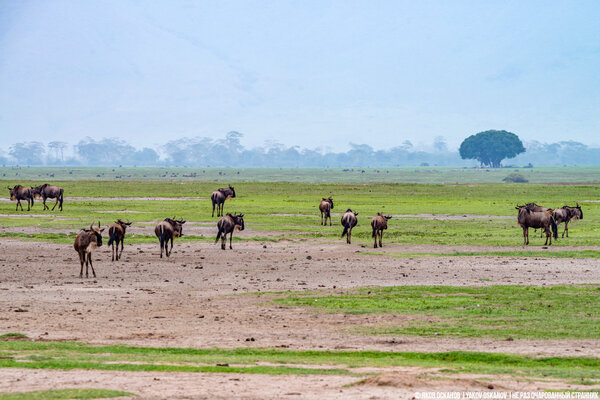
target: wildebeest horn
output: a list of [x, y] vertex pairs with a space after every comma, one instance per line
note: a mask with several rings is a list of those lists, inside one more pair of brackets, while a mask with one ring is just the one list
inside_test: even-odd
[[93, 230], [93, 221], [90, 225], [90, 230]]

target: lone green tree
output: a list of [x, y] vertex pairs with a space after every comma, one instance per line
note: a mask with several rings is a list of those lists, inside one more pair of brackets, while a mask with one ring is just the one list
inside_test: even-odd
[[462, 159], [475, 159], [479, 161], [482, 166], [488, 166], [498, 168], [501, 166], [501, 161], [505, 158], [512, 158], [521, 153], [526, 151], [521, 141], [516, 134], [502, 130], [489, 130], [470, 136], [463, 141], [460, 147], [459, 152]]

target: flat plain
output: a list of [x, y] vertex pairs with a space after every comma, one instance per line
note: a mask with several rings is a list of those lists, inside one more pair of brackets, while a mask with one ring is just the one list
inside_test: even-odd
[[[38, 200], [31, 211], [18, 212], [6, 196], [0, 203], [0, 336], [0, 392], [32, 397], [74, 398], [64, 390], [91, 391], [87, 398], [136, 395], [147, 398], [410, 398], [419, 390], [600, 390], [600, 268], [600, 185], [594, 183], [598, 168], [531, 169], [532, 184], [493, 183], [511, 170], [467, 170], [458, 184], [419, 183], [421, 174], [434, 182], [456, 172], [432, 168], [341, 170], [321, 173], [315, 170], [257, 170], [213, 169], [201, 169], [97, 168], [62, 168], [0, 169], [4, 186], [40, 184], [49, 180], [65, 189], [64, 211], [43, 211]], [[569, 238], [560, 238], [548, 247], [531, 231], [531, 245], [522, 247], [522, 230], [516, 223], [515, 205], [533, 201], [551, 207], [581, 204], [585, 218], [569, 223]], [[79, 279], [79, 262], [72, 245], [76, 232], [94, 222], [105, 227], [117, 218], [132, 220], [121, 261], [111, 263], [107, 243], [93, 252], [97, 278]], [[237, 197], [226, 201], [225, 210], [245, 213], [246, 230], [234, 233], [233, 250], [222, 251], [214, 242], [217, 217], [211, 217], [210, 192], [228, 183], [235, 187]], [[160, 259], [154, 224], [173, 215], [187, 221], [170, 258]], [[373, 249], [369, 219], [378, 212], [392, 215], [382, 248]], [[349, 208], [360, 213], [351, 246], [341, 239], [340, 215]], [[321, 226], [317, 207], [321, 197], [334, 197], [333, 226]], [[482, 183], [473, 176], [493, 176], [492, 182]]]

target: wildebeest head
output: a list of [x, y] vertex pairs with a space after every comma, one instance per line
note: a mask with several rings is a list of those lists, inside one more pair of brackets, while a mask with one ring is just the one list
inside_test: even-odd
[[42, 193], [42, 190], [49, 184], [45, 184], [35, 187], [31, 187], [31, 189], [33, 196], [37, 198], [41, 197]]
[[81, 229], [84, 231], [89, 233], [93, 233], [96, 237], [97, 243], [97, 247], [103, 246], [102, 245], [102, 235], [101, 235], [104, 230], [104, 228], [100, 229], [100, 223], [98, 220], [98, 227], [94, 227], [92, 222], [90, 226], [90, 229]]
[[382, 215], [384, 219], [385, 217], [386, 221], [392, 218], [392, 216], [390, 215]]
[[10, 197], [11, 201], [16, 201], [14, 200], [20, 199], [22, 200], [30, 197], [31, 193], [31, 189], [23, 186], [21, 185], [15, 185], [13, 188], [7, 187], [9, 189], [10, 193]]
[[583, 219], [583, 214], [582, 210], [580, 206], [577, 202], [575, 207], [570, 207], [566, 206], [562, 208], [566, 208], [572, 220], [573, 219]]
[[182, 219], [178, 220], [176, 220], [174, 216], [173, 219], [169, 218], [164, 219], [172, 225], [174, 233], [174, 237], [179, 237], [183, 236], [182, 230], [182, 226], [186, 221]]
[[243, 213], [239, 213], [241, 214], [232, 214], [234, 215], [229, 214], [233, 220], [236, 228], [240, 230], [244, 230], [245, 226], [244, 224]]
[[332, 210], [334, 208], [334, 204], [333, 200], [331, 196], [330, 195], [328, 199], [325, 199], [330, 203], [331, 207]]
[[11, 201], [15, 201], [16, 199], [16, 191], [14, 186], [13, 188], [7, 187], [9, 189], [10, 193], [10, 199]]
[[126, 222], [120, 219], [118, 219], [114, 222], [117, 224], [122, 225], [120, 226], [124, 229], [132, 224], [132, 223], [128, 221]]
[[347, 212], [351, 212], [352, 213], [356, 216], [358, 215], [358, 212], [354, 212], [350, 209], [347, 209], [346, 213]]
[[232, 198], [235, 198], [236, 196], [235, 190], [234, 187], [233, 187], [230, 185], [228, 185], [230, 190], [231, 190], [232, 194], [231, 195]]

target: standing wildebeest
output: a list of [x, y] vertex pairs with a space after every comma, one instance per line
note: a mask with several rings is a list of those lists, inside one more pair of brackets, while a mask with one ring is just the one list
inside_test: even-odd
[[[124, 245], [124, 240], [126, 228], [131, 225], [131, 222], [125, 222], [120, 219], [114, 222], [116, 223], [109, 227], [109, 237], [108, 246], [112, 246], [112, 261], [115, 261], [115, 244], [116, 246], [116, 260], [118, 261], [121, 257]], [[119, 244], [121, 244], [121, 249], [119, 253]]]
[[60, 212], [63, 210], [63, 196], [64, 190], [60, 187], [52, 185], [47, 184], [43, 184], [43, 185], [31, 188], [34, 196], [38, 198], [42, 196], [44, 209], [45, 210], [50, 208], [46, 204], [46, 198], [56, 199], [55, 205], [53, 206], [52, 211], [53, 211], [58, 203]]
[[321, 213], [321, 225], [326, 225], [327, 220], [329, 217], [330, 225], [331, 227], [331, 215], [330, 211], [334, 208], [334, 204], [331, 196], [328, 198], [322, 198], [322, 201], [320, 202], [319, 209]]
[[350, 244], [351, 242], [351, 232], [353, 227], [357, 225], [357, 218], [358, 212], [354, 212], [349, 208], [343, 215], [341, 219], [341, 224], [345, 227], [341, 236], [342, 238], [345, 234], [347, 237], [347, 243]]
[[[542, 212], [544, 211], [551, 210], [547, 207], [542, 206], [535, 204], [537, 203], [528, 203], [523, 207], [527, 207], [530, 211], [538, 212]], [[543, 236], [544, 231], [542, 229], [540, 232], [540, 238], [544, 237]], [[537, 232], [537, 229], [534, 229], [535, 232]], [[520, 206], [519, 206], [517, 203], [517, 207], [522, 207]]]
[[553, 210], [553, 217], [557, 225], [563, 222], [565, 223], [565, 227], [562, 236], [564, 238], [566, 232], [568, 238], [568, 223], [573, 219], [583, 219], [583, 214], [581, 208], [577, 202], [575, 207], [564, 206], [561, 208]]
[[90, 226], [90, 229], [83, 229], [77, 236], [74, 243], [74, 249], [78, 252], [81, 264], [80, 277], [81, 279], [83, 276], [83, 266], [85, 261], [86, 269], [86, 279], [88, 276], [88, 264], [92, 269], [93, 277], [96, 277], [95, 271], [93, 267], [91, 256], [92, 251], [97, 247], [102, 246], [102, 238], [101, 233], [105, 230], [100, 228], [100, 222], [98, 222], [98, 228], [93, 227], [93, 222]]
[[380, 213], [378, 213], [372, 220], [371, 224], [372, 228], [372, 236], [374, 239], [374, 248], [377, 248], [377, 240], [379, 237], [379, 247], [382, 247], [382, 240], [383, 230], [387, 230], [387, 221], [393, 217], [389, 215], [385, 216]]
[[216, 191], [212, 193], [211, 197], [212, 203], [212, 217], [214, 217], [215, 204], [217, 208], [217, 217], [223, 216], [223, 211], [224, 203], [227, 199], [237, 197], [234, 189], [230, 184], [228, 188], [220, 188]]
[[21, 185], [17, 185], [12, 188], [8, 187], [10, 191], [10, 199], [13, 201], [17, 200], [16, 211], [20, 205], [22, 212], [23, 208], [20, 200], [27, 200], [28, 206], [28, 212], [33, 207], [34, 201], [33, 192], [31, 188], [25, 187]]
[[546, 240], [545, 245], [552, 245], [552, 235], [556, 240], [558, 237], [558, 228], [553, 218], [551, 209], [539, 212], [533, 211], [527, 206], [520, 206], [514, 207], [519, 210], [518, 217], [518, 223], [523, 229], [524, 245], [528, 245], [529, 241], [528, 228], [542, 228], [546, 235]]
[[221, 237], [222, 242], [221, 245], [221, 249], [225, 250], [226, 242], [226, 237], [228, 233], [230, 236], [230, 249], [232, 249], [232, 239], [233, 231], [237, 228], [240, 230], [244, 230], [244, 225], [243, 214], [239, 214], [239, 215], [227, 213], [226, 215], [220, 218], [217, 224], [218, 230], [215, 242], [216, 244]]
[[[159, 238], [161, 251], [160, 254], [160, 258], [164, 257], [163, 256], [163, 248], [164, 248], [166, 256], [169, 257], [172, 251], [174, 238], [178, 237], [183, 236], [182, 230], [182, 226], [186, 221], [182, 219], [178, 220], [167, 218], [158, 224], [155, 228], [155, 235]], [[168, 247], [168, 243], [170, 239], [171, 245], [170, 250]]]

